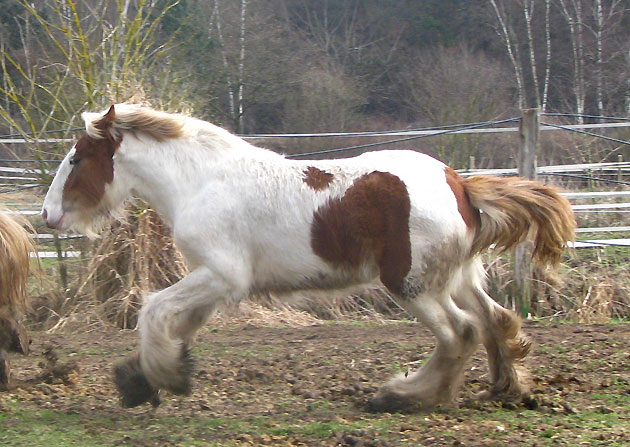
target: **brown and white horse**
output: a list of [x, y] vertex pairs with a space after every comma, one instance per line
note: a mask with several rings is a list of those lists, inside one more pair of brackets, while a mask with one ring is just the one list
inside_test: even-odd
[[191, 363], [187, 349], [194, 335], [221, 301], [238, 301], [252, 292], [321, 288], [330, 289], [379, 279], [401, 305], [433, 331], [438, 344], [431, 358], [416, 372], [395, 377], [383, 385], [371, 402], [374, 409], [393, 409], [420, 404], [425, 408], [453, 401], [468, 359], [482, 342], [488, 354], [491, 385], [483, 397], [519, 397], [525, 389], [513, 364], [529, 352], [530, 343], [520, 330], [520, 319], [497, 304], [484, 290], [484, 271], [479, 254], [494, 244], [500, 251], [510, 249], [529, 235], [535, 239], [534, 261], [547, 266], [558, 262], [566, 242], [572, 239], [575, 222], [569, 203], [551, 187], [518, 178], [477, 177], [465, 179], [439, 161], [414, 151], [381, 151], [341, 160], [295, 161], [254, 146], [220, 128], [201, 120], [121, 103], [102, 113], [84, 113], [87, 132], [66, 155], [44, 201], [43, 216], [50, 227], [92, 234], [130, 197], [137, 196], [150, 203], [170, 226], [192, 273], [176, 284], [148, 298], [139, 317], [140, 352], [115, 367], [115, 379], [125, 407], [156, 401], [160, 388], [184, 395], [191, 393]]
[[8, 355], [10, 351], [27, 354], [29, 349], [28, 340], [24, 326], [20, 323], [20, 319], [28, 308], [26, 285], [30, 269], [29, 255], [33, 248], [29, 235], [22, 225], [5, 210], [0, 208], [0, 390], [9, 388], [10, 374]]

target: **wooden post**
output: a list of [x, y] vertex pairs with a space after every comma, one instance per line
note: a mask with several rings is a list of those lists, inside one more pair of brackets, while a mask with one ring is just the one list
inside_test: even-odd
[[519, 176], [532, 180], [536, 180], [536, 156], [539, 131], [539, 115], [540, 111], [537, 107], [533, 109], [523, 109], [519, 129], [519, 150], [517, 164], [518, 172]]
[[[617, 181], [621, 182], [623, 179], [623, 174], [621, 164], [618, 168], [617, 175]], [[622, 154], [618, 154], [618, 161], [619, 163], [623, 163], [623, 156]]]
[[53, 240], [54, 244], [57, 254], [57, 260], [58, 264], [61, 283], [64, 293], [68, 293], [67, 265], [66, 267], [62, 246], [62, 243], [58, 236], [56, 232], [53, 235]]
[[[539, 117], [540, 111], [537, 107], [533, 109], [523, 109], [519, 130], [519, 149], [517, 163], [518, 172], [519, 176], [532, 180], [536, 180], [536, 157], [539, 132]], [[516, 288], [514, 290], [516, 299], [515, 306], [515, 310], [519, 311], [524, 318], [530, 313], [530, 307], [532, 296], [532, 282], [533, 272], [531, 260], [534, 248], [534, 244], [532, 240], [527, 240], [516, 247], [514, 255], [514, 272]]]

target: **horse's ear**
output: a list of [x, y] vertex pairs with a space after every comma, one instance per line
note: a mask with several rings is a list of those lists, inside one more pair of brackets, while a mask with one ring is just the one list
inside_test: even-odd
[[107, 113], [100, 119], [95, 123], [95, 127], [101, 130], [106, 130], [110, 128], [113, 124], [115, 120], [116, 116], [115, 106], [112, 104]]
[[114, 125], [116, 120], [116, 113], [115, 106], [111, 105], [108, 111], [102, 116], [92, 123], [96, 131], [100, 138], [110, 138], [115, 141], [119, 141], [120, 137], [119, 132], [115, 129]]

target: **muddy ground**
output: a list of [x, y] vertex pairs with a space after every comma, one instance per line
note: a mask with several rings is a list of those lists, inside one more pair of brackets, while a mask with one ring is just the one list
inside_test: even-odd
[[[300, 328], [252, 326], [246, 323], [203, 329], [192, 352], [197, 362], [193, 396], [185, 397], [165, 395], [161, 407], [121, 408], [110, 378], [112, 363], [137, 348], [137, 333], [132, 331], [100, 330], [62, 334], [32, 333], [32, 353], [27, 357], [13, 356], [14, 389], [0, 393], [0, 445], [135, 445], [139, 446], [212, 445], [231, 446], [264, 445], [375, 446], [422, 445], [458, 446], [519, 445], [630, 445], [630, 324], [584, 325], [526, 323], [526, 330], [536, 342], [528, 363], [532, 373], [532, 399], [526, 406], [500, 405], [471, 401], [471, 397], [487, 385], [485, 358], [481, 350], [474, 357], [466, 374], [466, 382], [454, 407], [430, 412], [414, 411], [401, 414], [371, 414], [364, 407], [368, 399], [390, 374], [415, 368], [425, 360], [433, 347], [433, 338], [423, 326], [405, 321], [385, 324], [360, 323], [326, 324]], [[59, 361], [50, 363], [50, 348]]]

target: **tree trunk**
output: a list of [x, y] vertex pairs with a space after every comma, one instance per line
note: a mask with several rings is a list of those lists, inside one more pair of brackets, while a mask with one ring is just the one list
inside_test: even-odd
[[544, 113], [546, 110], [547, 105], [549, 88], [551, 67], [551, 44], [550, 21], [550, 0], [545, 0], [545, 32], [546, 54], [546, 58], [545, 73], [542, 98], [541, 111]]
[[[582, 5], [581, 0], [559, 0], [562, 12], [569, 26], [571, 41], [573, 61], [573, 84], [575, 105], [577, 114], [583, 115], [585, 111], [585, 95], [584, 56], [584, 38], [583, 33], [584, 25], [582, 17]], [[578, 123], [583, 124], [583, 117], [578, 117]], [[568, 1], [573, 8], [569, 8]]]
[[531, 106], [537, 107], [541, 107], [541, 102], [538, 79], [537, 66], [535, 55], [535, 51], [534, 40], [532, 32], [532, 27], [531, 25], [534, 12], [534, 1], [529, 2], [524, 2], [523, 7], [523, 12], [525, 17], [525, 21], [528, 41], [530, 65], [532, 75], [533, 89], [533, 94], [536, 102]]
[[243, 92], [244, 84], [244, 75], [246, 32], [246, 18], [247, 0], [241, 0], [240, 32], [240, 52], [239, 56], [238, 79], [238, 133], [244, 133], [244, 104], [243, 106], [244, 98]]
[[604, 20], [601, 0], [595, 0], [596, 12], [596, 28], [595, 33], [597, 49], [596, 68], [596, 102], [598, 114], [602, 117], [604, 113], [603, 94], [603, 74], [602, 70], [603, 66], [603, 42], [602, 37], [604, 25]]
[[234, 123], [237, 124], [237, 118], [234, 94], [234, 88], [227, 56], [221, 23], [219, 0], [215, 0], [213, 13], [212, 14], [216, 21], [217, 34], [219, 43], [221, 50], [221, 55], [224, 69], [226, 73], [227, 90], [228, 98], [228, 104], [230, 116]]
[[498, 20], [501, 30], [501, 34], [504, 40], [509, 58], [514, 68], [518, 91], [518, 105], [520, 109], [524, 108], [526, 94], [525, 89], [523, 73], [520, 57], [517, 44], [513, 42], [512, 31], [508, 26], [507, 21], [507, 16], [504, 11], [501, 10], [495, 0], [490, 0]]

